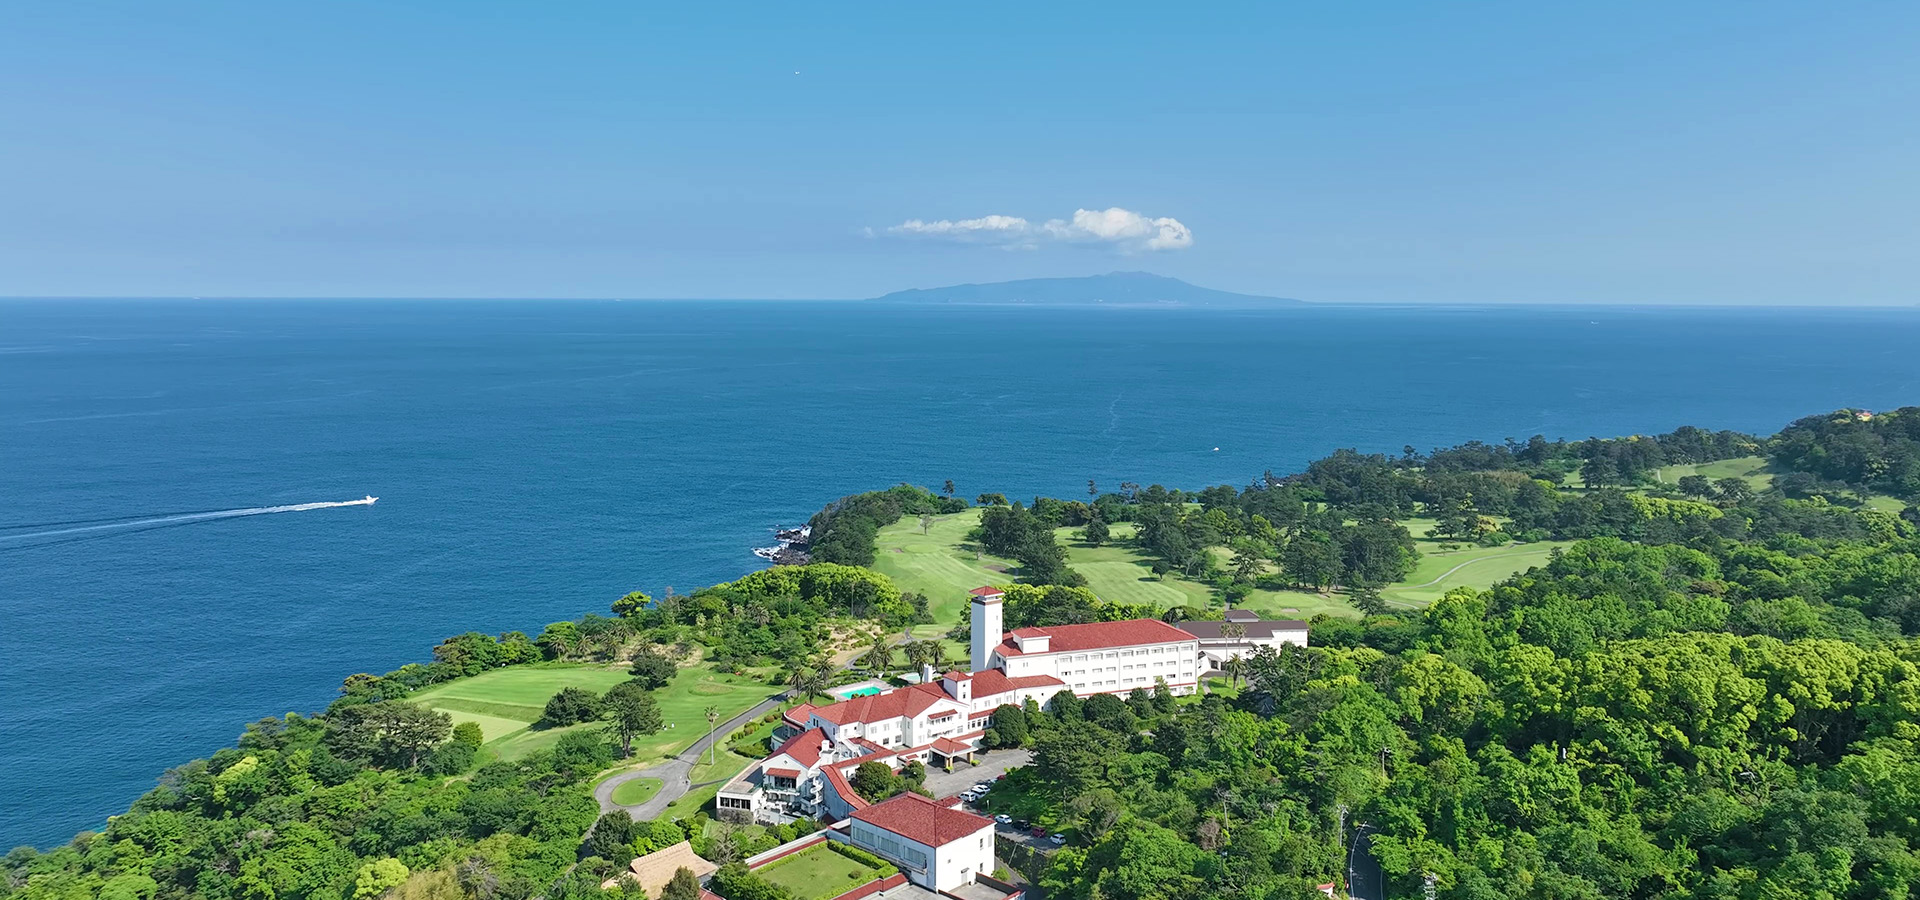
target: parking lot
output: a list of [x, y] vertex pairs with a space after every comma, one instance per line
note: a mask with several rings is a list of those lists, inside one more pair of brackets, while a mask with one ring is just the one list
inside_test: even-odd
[[1032, 752], [1024, 749], [990, 751], [976, 755], [977, 765], [957, 764], [951, 774], [935, 768], [928, 768], [925, 786], [937, 799], [954, 796], [980, 782], [991, 782], [1007, 771], [1027, 764], [1032, 759]]

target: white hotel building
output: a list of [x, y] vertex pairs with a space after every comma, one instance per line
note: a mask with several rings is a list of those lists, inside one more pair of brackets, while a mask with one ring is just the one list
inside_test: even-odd
[[[974, 671], [997, 670], [1012, 681], [1051, 676], [1079, 697], [1102, 693], [1126, 693], [1137, 687], [1152, 690], [1162, 680], [1175, 695], [1193, 693], [1200, 677], [1198, 637], [1155, 619], [1023, 628], [1002, 634], [1002, 593], [990, 588], [975, 589], [972, 605], [972, 658]], [[990, 635], [1000, 635], [998, 641], [989, 645]]]
[[776, 752], [718, 791], [717, 807], [724, 813], [762, 819], [767, 814], [844, 817], [867, 806], [847, 785], [853, 770], [863, 762], [881, 762], [896, 770], [912, 760], [940, 764], [972, 757], [995, 709], [1032, 700], [1043, 706], [1063, 690], [1080, 696], [1154, 689], [1163, 682], [1174, 695], [1194, 693], [1205, 666], [1197, 636], [1155, 619], [1024, 628], [1003, 632], [1003, 593], [993, 587], [972, 590], [971, 672], [951, 671], [935, 681], [927, 670], [921, 683], [823, 706], [800, 705], [784, 714], [791, 736]]

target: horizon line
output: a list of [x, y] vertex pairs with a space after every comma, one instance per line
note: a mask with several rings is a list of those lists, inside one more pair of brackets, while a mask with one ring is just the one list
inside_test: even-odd
[[[81, 294], [73, 295], [0, 295], [0, 302], [44, 301], [207, 302], [291, 302], [314, 301], [361, 302], [649, 302], [684, 303], [876, 303], [882, 297], [722, 297], [538, 296], [379, 295], [371, 294], [337, 295], [149, 295]], [[1920, 309], [1920, 300], [1904, 303], [1796, 303], [1512, 300], [1456, 301], [1382, 300], [1314, 300], [1294, 298], [1267, 298], [1246, 294], [1254, 299], [1274, 299], [1274, 309], [1294, 308], [1293, 303], [1325, 307], [1423, 308], [1553, 307], [1566, 308], [1770, 309], [1843, 310], [1892, 309]], [[889, 306], [929, 306], [1083, 308], [1242, 311], [1263, 308], [1258, 304], [1223, 306], [1144, 302], [1040, 302], [888, 301]]]

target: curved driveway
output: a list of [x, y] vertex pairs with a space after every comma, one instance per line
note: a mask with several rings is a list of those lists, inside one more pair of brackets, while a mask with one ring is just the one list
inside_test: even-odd
[[[778, 707], [786, 695], [782, 693], [769, 698], [733, 718], [719, 724], [682, 753], [660, 764], [648, 768], [624, 772], [607, 779], [595, 787], [594, 794], [602, 814], [622, 809], [626, 810], [636, 822], [654, 819], [670, 804], [686, 794], [692, 787], [690, 776], [695, 760], [713, 744], [754, 719]], [[644, 803], [633, 805], [621, 805], [613, 802], [612, 793], [618, 785], [640, 778], [656, 778], [663, 782], [662, 788]]]

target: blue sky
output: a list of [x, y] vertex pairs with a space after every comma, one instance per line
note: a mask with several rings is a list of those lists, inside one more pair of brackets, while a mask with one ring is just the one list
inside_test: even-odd
[[915, 286], [1141, 268], [1224, 289], [1330, 301], [1876, 304], [1920, 302], [1920, 5], [1909, 3], [1043, 4], [249, 3], [22, 2], [0, 30], [0, 295], [859, 297]]

